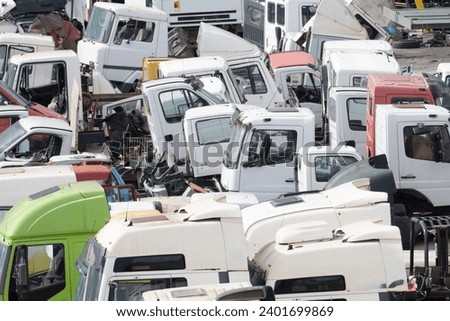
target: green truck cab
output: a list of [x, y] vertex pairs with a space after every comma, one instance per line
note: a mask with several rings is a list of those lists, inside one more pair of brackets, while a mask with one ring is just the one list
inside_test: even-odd
[[75, 268], [75, 263], [89, 237], [95, 234], [110, 218], [110, 213], [104, 190], [100, 184], [95, 181], [87, 181], [53, 187], [32, 195], [16, 204], [6, 215], [0, 223], [0, 300], [4, 301], [47, 300], [61, 301], [74, 299], [76, 289], [78, 281], [78, 274]]

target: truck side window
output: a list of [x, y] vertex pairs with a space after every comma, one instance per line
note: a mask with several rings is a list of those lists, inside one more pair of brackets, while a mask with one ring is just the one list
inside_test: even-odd
[[450, 162], [450, 138], [447, 126], [425, 126], [407, 126], [403, 129], [405, 153], [407, 157], [415, 159], [446, 162]]
[[117, 44], [121, 44], [123, 39], [124, 40], [130, 40], [135, 33], [137, 21], [133, 19], [129, 19], [125, 21], [119, 21], [116, 34], [114, 39], [114, 43]]
[[151, 22], [141, 21], [131, 19], [119, 21], [115, 36], [114, 37], [114, 43], [118, 45], [122, 44], [124, 40], [136, 41], [141, 42], [151, 42], [153, 39], [154, 31], [155, 27], [155, 23]]
[[31, 158], [34, 154], [39, 153], [48, 160], [51, 157], [55, 155], [59, 155], [61, 150], [62, 138], [57, 136], [45, 134], [34, 134], [29, 136], [24, 140], [17, 145], [12, 149], [12, 156], [18, 158]]
[[366, 131], [366, 98], [353, 98], [348, 100], [347, 101], [347, 114], [349, 126], [351, 130], [358, 131]]
[[211, 119], [207, 120], [199, 121], [195, 124], [198, 137], [198, 141], [199, 145], [204, 145], [218, 143], [227, 142], [230, 140], [232, 128], [232, 123], [230, 117], [223, 117], [225, 118]]
[[173, 123], [180, 122], [185, 113], [186, 109], [196, 107], [206, 106], [210, 104], [205, 100], [196, 94], [187, 90], [174, 90], [160, 93], [159, 96], [160, 101], [166, 121], [169, 123]]
[[[15, 272], [12, 277], [10, 289], [14, 288], [18, 290], [9, 291], [11, 296], [16, 291], [18, 300], [47, 300], [49, 299], [65, 288], [66, 277], [65, 274], [65, 254], [63, 244], [45, 244], [47, 245], [23, 246], [16, 247], [15, 260]], [[19, 276], [20, 264], [26, 264], [26, 269], [21, 271], [26, 273]]]
[[250, 142], [249, 151], [249, 158], [255, 155], [259, 160], [259, 166], [271, 165], [292, 162], [295, 154], [295, 148], [297, 144], [297, 132], [292, 130], [256, 130], [253, 134]]
[[238, 68], [233, 68], [233, 73], [235, 76], [241, 91], [244, 95], [249, 94], [262, 94], [267, 93], [267, 88], [260, 71], [256, 65], [249, 65], [251, 66], [246, 66]]
[[320, 276], [299, 278], [278, 280], [275, 282], [274, 289], [274, 294], [308, 293], [318, 292], [341, 291], [346, 291], [346, 286], [345, 277], [342, 275], [331, 275], [327, 276]]

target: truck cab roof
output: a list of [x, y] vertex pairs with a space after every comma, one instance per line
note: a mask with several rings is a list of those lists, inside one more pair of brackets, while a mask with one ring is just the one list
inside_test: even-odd
[[429, 88], [428, 83], [422, 75], [412, 75], [390, 74], [378, 74], [368, 74], [368, 82], [370, 81], [373, 86], [379, 88], [383, 87], [392, 89], [392, 87], [423, 88]]
[[66, 120], [46, 117], [36, 116], [31, 116], [20, 119], [19, 121], [22, 127], [27, 131], [37, 128], [56, 128], [65, 131], [72, 131], [70, 126]]
[[77, 53], [71, 50], [56, 50], [52, 51], [48, 51], [28, 53], [23, 54], [19, 55], [15, 55], [10, 58], [10, 63], [19, 64], [24, 64], [29, 62], [33, 62], [37, 60], [40, 62], [55, 62], [56, 59], [64, 59], [62, 60], [70, 59], [78, 61]]
[[[15, 204], [0, 223], [0, 229], [3, 239], [13, 237], [17, 239], [25, 238], [42, 237], [43, 235], [52, 236], [49, 232], [49, 226], [54, 226], [55, 222], [58, 221], [58, 229], [53, 231], [53, 233], [71, 234], [84, 233], [92, 234], [105, 224], [106, 220], [110, 218], [104, 190], [98, 182], [94, 181], [88, 181], [84, 182], [78, 182], [51, 188], [41, 191], [26, 198]], [[80, 205], [77, 211], [68, 211], [64, 204], [74, 204], [80, 201]], [[91, 211], [104, 214], [105, 221], [101, 221], [97, 215], [92, 215]]]
[[109, 11], [113, 11], [116, 15], [121, 16], [130, 17], [139, 19], [140, 18], [144, 20], [152, 20], [168, 22], [168, 17], [167, 13], [157, 8], [152, 7], [140, 6], [125, 5], [122, 3], [100, 2], [97, 2], [93, 5], [95, 6]]
[[278, 52], [269, 54], [269, 60], [271, 69], [275, 69], [279, 68], [299, 66], [306, 66], [311, 65], [314, 67], [318, 67], [318, 62], [316, 58], [311, 54], [307, 52], [303, 51], [289, 51], [287, 52]]
[[416, 121], [426, 121], [423, 114], [427, 114], [432, 120], [437, 117], [444, 118], [449, 117], [450, 111], [443, 107], [435, 105], [427, 104], [381, 104], [377, 106], [377, 113], [381, 113], [384, 112], [399, 118], [400, 119], [407, 114], [412, 116], [417, 115]]
[[374, 73], [372, 72], [381, 73], [401, 73], [401, 69], [399, 64], [396, 59], [383, 52], [376, 53], [374, 52], [333, 52], [330, 56], [330, 62], [332, 62], [333, 69], [338, 73], [341, 70], [348, 70], [349, 72], [353, 71], [361, 73]]
[[[178, 213], [164, 214], [156, 214], [120, 220], [111, 220], [96, 236], [97, 242], [107, 249], [106, 257], [127, 257], [139, 255], [151, 255], [181, 253], [185, 252], [186, 269], [205, 268], [204, 263], [200, 263], [199, 255], [208, 257], [208, 263], [217, 268], [225, 268], [226, 263], [233, 262], [234, 266], [243, 264], [246, 260], [244, 248], [226, 249], [223, 243], [228, 236], [218, 237], [217, 233], [222, 234], [223, 222], [241, 222], [241, 215], [239, 205], [219, 202], [211, 199], [206, 199], [181, 207]], [[229, 251], [242, 254], [235, 257], [227, 257], [223, 255], [217, 255], [217, 251]], [[144, 244], [138, 240], [147, 239], [150, 234], [155, 241]], [[196, 239], [193, 244], [185, 241]], [[233, 235], [234, 240], [240, 239], [237, 235]], [[135, 244], [132, 246], [123, 246], [126, 244]], [[202, 242], [201, 239], [208, 240], [208, 242]], [[241, 234], [241, 240], [243, 243], [243, 234]], [[176, 240], [183, 240], [182, 243]], [[142, 245], [136, 246], [139, 242]], [[196, 242], [198, 246], [193, 246]]]
[[225, 70], [228, 68], [228, 64], [225, 59], [219, 56], [211, 56], [207, 57], [200, 57], [184, 58], [171, 60], [161, 61], [159, 64], [159, 70], [160, 76], [165, 77], [178, 77], [186, 75], [200, 75], [203, 73], [211, 74], [211, 70]]
[[392, 45], [388, 42], [384, 40], [378, 40], [374, 39], [368, 40], [358, 39], [360, 40], [346, 40], [326, 41], [323, 46], [322, 63], [326, 63], [329, 59], [329, 55], [334, 52], [383, 52], [389, 55], [394, 56], [394, 51]]
[[50, 50], [55, 50], [55, 45], [52, 37], [45, 35], [33, 33], [18, 33], [4, 32], [0, 34], [0, 43], [5, 44], [11, 44], [26, 45], [47, 47], [49, 51]]

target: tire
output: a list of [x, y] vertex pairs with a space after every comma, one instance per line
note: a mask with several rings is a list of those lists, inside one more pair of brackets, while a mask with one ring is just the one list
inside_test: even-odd
[[401, 39], [403, 40], [398, 40], [393, 42], [392, 45], [393, 48], [404, 49], [418, 48], [421, 46], [422, 40], [423, 39]]

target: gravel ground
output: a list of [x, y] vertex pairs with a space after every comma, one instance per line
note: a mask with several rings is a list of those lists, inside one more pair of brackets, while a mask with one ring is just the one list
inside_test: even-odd
[[402, 67], [405, 67], [412, 64], [412, 68], [413, 73], [419, 73], [423, 72], [430, 73], [436, 73], [437, 65], [442, 62], [450, 62], [450, 47], [420, 47], [422, 48], [408, 49], [399, 49], [395, 48], [394, 51], [397, 60]]

